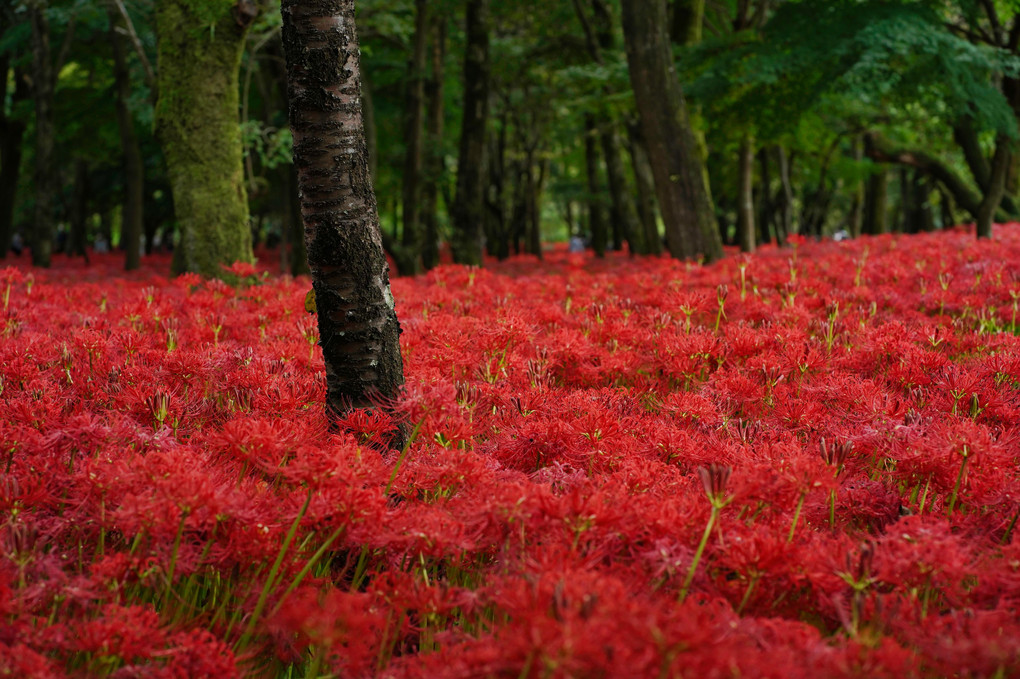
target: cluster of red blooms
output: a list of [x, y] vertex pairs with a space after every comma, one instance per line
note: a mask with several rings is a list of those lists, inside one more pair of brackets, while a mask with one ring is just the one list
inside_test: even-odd
[[646, 677], [1020, 677], [1020, 336], [1020, 226], [1001, 226], [993, 243], [959, 232], [769, 249], [704, 267], [667, 259], [590, 258], [557, 250], [543, 262], [521, 258], [480, 270], [451, 266], [395, 282], [408, 386], [393, 410], [415, 428], [408, 448], [381, 455], [372, 442], [392, 427], [384, 411], [352, 413], [339, 429], [328, 426], [315, 320], [302, 309], [309, 283], [235, 265], [236, 286], [191, 276], [161, 279], [166, 260], [124, 279], [113, 258], [41, 272], [11, 266], [0, 274], [0, 677]]

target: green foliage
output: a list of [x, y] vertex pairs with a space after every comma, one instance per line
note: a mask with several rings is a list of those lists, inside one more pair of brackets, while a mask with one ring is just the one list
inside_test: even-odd
[[970, 114], [980, 127], [1016, 136], [1016, 118], [994, 81], [998, 75], [1018, 73], [1020, 60], [1005, 51], [978, 44], [973, 44], [946, 29], [943, 18], [932, 4], [905, 0], [802, 0], [781, 5], [764, 29], [762, 39], [740, 34], [706, 42], [687, 54], [694, 65], [687, 69], [689, 94], [730, 117], [733, 124], [753, 124], [764, 137], [775, 137], [791, 131], [802, 114], [814, 108], [824, 96], [836, 93], [863, 105], [862, 118], [886, 119], [890, 109], [910, 102], [955, 116]]

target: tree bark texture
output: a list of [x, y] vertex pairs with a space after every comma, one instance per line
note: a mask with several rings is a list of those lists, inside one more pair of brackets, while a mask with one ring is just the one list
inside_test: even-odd
[[174, 258], [175, 271], [193, 271], [212, 278], [224, 275], [221, 265], [237, 261], [252, 262], [253, 256], [243, 168], [239, 113], [239, 66], [249, 19], [228, 0], [197, 3], [190, 0], [161, 0], [157, 5], [158, 59], [158, 100], [155, 111], [155, 128], [164, 152], [181, 237]]
[[680, 85], [676, 74], [667, 32], [666, 0], [643, 0], [623, 3], [622, 12], [629, 70], [642, 127], [647, 142], [660, 208], [666, 228], [667, 247], [674, 257], [716, 259], [722, 255], [722, 247], [705, 181], [704, 170]]
[[[389, 283], [388, 268], [383, 250], [376, 201], [370, 174], [361, 107], [360, 56], [355, 25], [354, 0], [282, 0], [283, 38], [288, 70], [290, 122], [294, 139], [294, 156], [301, 193], [301, 207], [318, 314], [320, 341], [325, 360], [329, 410], [340, 415], [354, 408], [372, 407], [395, 397], [403, 383], [403, 370], [398, 338], [400, 331]], [[390, 443], [399, 447], [403, 441], [393, 439]]]
[[144, 223], [144, 164], [132, 116], [127, 103], [131, 95], [130, 77], [122, 38], [115, 29], [122, 24], [123, 20], [119, 12], [111, 6], [108, 10], [110, 25], [109, 39], [114, 62], [115, 98], [115, 108], [121, 147], [124, 182], [121, 241], [125, 250], [125, 270], [139, 269]]
[[488, 114], [488, 100], [490, 73], [489, 55], [488, 0], [468, 0], [466, 16], [467, 43], [465, 50], [463, 116], [457, 174], [456, 195], [453, 213], [453, 232], [450, 244], [456, 263], [480, 265], [482, 260], [483, 235], [485, 139]]
[[1004, 196], [1006, 179], [1012, 155], [1010, 148], [1012, 142], [1005, 135], [1000, 133], [997, 138], [995, 152], [992, 160], [988, 186], [980, 204], [977, 216], [976, 229], [978, 238], [990, 238], [992, 234], [992, 227], [995, 214]]
[[34, 175], [35, 191], [34, 225], [29, 238], [33, 266], [50, 267], [52, 254], [55, 223], [54, 208], [57, 203], [59, 183], [56, 173], [55, 152], [55, 139], [56, 135], [53, 106], [54, 80], [50, 46], [49, 26], [46, 16], [46, 3], [41, 0], [35, 0], [27, 5], [31, 30], [32, 52], [32, 92], [35, 110], [35, 171]]

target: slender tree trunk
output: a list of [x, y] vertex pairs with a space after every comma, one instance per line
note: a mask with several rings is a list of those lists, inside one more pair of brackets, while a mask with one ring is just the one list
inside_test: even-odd
[[992, 162], [988, 188], [983, 197], [978, 211], [976, 229], [978, 238], [990, 238], [992, 234], [993, 219], [1005, 192], [1005, 182], [1011, 158], [1010, 146], [1011, 142], [1006, 136], [1001, 134], [997, 137], [995, 151]]
[[[400, 331], [389, 283], [388, 268], [382, 246], [376, 200], [368, 167], [368, 155], [362, 118], [359, 55], [355, 23], [354, 0], [282, 0], [283, 40], [287, 60], [290, 122], [294, 138], [294, 155], [301, 192], [301, 205], [316, 302], [320, 340], [326, 367], [329, 411], [339, 416], [355, 408], [369, 408], [394, 398], [403, 384], [403, 371], [398, 339]], [[404, 433], [394, 434], [389, 444], [400, 448], [404, 443]]]
[[424, 165], [424, 123], [425, 75], [427, 64], [427, 41], [429, 30], [428, 0], [415, 0], [415, 30], [413, 41], [411, 59], [409, 63], [405, 102], [405, 129], [404, 138], [406, 146], [402, 180], [402, 199], [403, 225], [401, 255], [396, 262], [401, 274], [412, 275], [420, 271], [421, 248], [423, 237], [421, 230], [421, 210], [422, 176]]
[[[863, 228], [865, 199], [866, 197], [865, 182], [862, 180], [856, 180], [854, 184], [853, 194], [851, 208], [848, 218], [848, 231], [851, 237], [856, 238], [861, 235]], [[862, 141], [859, 135], [854, 137], [853, 144], [853, 159], [858, 166], [862, 163], [864, 155]]]
[[529, 154], [528, 163], [528, 209], [527, 253], [543, 258], [541, 234], [541, 198], [546, 176], [547, 161], [534, 159], [533, 154]]
[[642, 229], [644, 246], [646, 254], [659, 255], [662, 251], [662, 241], [659, 234], [655, 192], [654, 177], [639, 122], [628, 123], [629, 147], [637, 192], [637, 210]]
[[762, 146], [757, 153], [759, 166], [760, 178], [758, 196], [756, 200], [757, 210], [756, 218], [758, 241], [763, 244], [772, 242], [771, 226], [775, 215], [775, 203], [772, 193], [772, 183], [768, 149]]
[[252, 241], [244, 178], [239, 117], [239, 68], [249, 17], [225, 2], [205, 4], [200, 12], [193, 0], [159, 0], [156, 17], [159, 61], [158, 72], [159, 99], [155, 111], [156, 132], [162, 144], [181, 236], [174, 257], [176, 271], [192, 271], [213, 277], [224, 275], [221, 265], [238, 261], [253, 262]]
[[604, 257], [608, 246], [609, 238], [609, 230], [607, 217], [602, 200], [602, 188], [599, 175], [599, 162], [597, 132], [593, 116], [585, 115], [585, 144], [586, 174], [588, 193], [587, 201], [589, 220], [589, 231], [591, 235], [591, 243], [596, 256]]
[[614, 127], [601, 134], [602, 149], [606, 162], [607, 177], [613, 206], [623, 238], [629, 243], [632, 254], [644, 254], [645, 248], [642, 237], [642, 228], [638, 221], [636, 210], [628, 187], [622, 154], [620, 135]]
[[866, 194], [865, 220], [863, 232], [870, 235], [877, 235], [888, 233], [887, 198], [887, 170], [883, 167], [874, 171], [868, 179]]
[[777, 234], [777, 244], [784, 246], [793, 228], [793, 191], [791, 179], [791, 163], [789, 155], [782, 146], [776, 146], [781, 186], [781, 217]]
[[87, 242], [87, 231], [89, 180], [88, 163], [83, 159], [75, 159], [74, 168], [74, 179], [72, 193], [72, 200], [69, 217], [70, 229], [66, 250], [67, 254], [71, 256], [82, 256], [88, 263]]
[[753, 139], [749, 134], [745, 134], [740, 144], [738, 162], [738, 174], [737, 223], [737, 242], [742, 252], [748, 253], [755, 251], [755, 225], [753, 185], [755, 152]]
[[[14, 233], [14, 212], [22, 155], [22, 146], [26, 126], [23, 121], [9, 117], [4, 103], [0, 101], [0, 259], [5, 258], [11, 247]], [[14, 68], [15, 91], [12, 99], [15, 103], [28, 97], [27, 88], [18, 70]], [[5, 58], [0, 58], [0, 76], [5, 83], [9, 76], [9, 61]]]
[[35, 198], [34, 223], [30, 239], [33, 266], [50, 267], [55, 224], [54, 208], [57, 203], [59, 181], [56, 174], [55, 143], [56, 134], [53, 109], [54, 81], [50, 48], [50, 35], [46, 12], [46, 3], [42, 0], [32, 0], [28, 5], [32, 44], [32, 91], [35, 107]]
[[488, 0], [468, 0], [466, 16], [467, 42], [465, 51], [463, 116], [457, 174], [456, 196], [453, 212], [453, 236], [451, 244], [454, 259], [457, 263], [480, 265], [482, 260], [483, 234], [485, 140], [488, 115], [488, 99], [490, 74], [489, 55]]
[[110, 25], [109, 40], [113, 56], [115, 88], [115, 108], [121, 147], [124, 182], [121, 240], [125, 249], [125, 270], [139, 269], [144, 223], [144, 165], [132, 115], [127, 104], [131, 94], [131, 83], [122, 39], [115, 29], [123, 23], [120, 14], [112, 5], [108, 10]]
[[431, 55], [431, 76], [426, 85], [425, 91], [427, 103], [427, 137], [425, 161], [425, 174], [422, 195], [421, 217], [424, 230], [424, 240], [422, 248], [422, 262], [425, 269], [430, 270], [439, 264], [439, 217], [438, 213], [439, 193], [439, 184], [443, 174], [444, 92], [443, 86], [447, 31], [447, 19], [439, 12], [433, 18], [433, 33]]
[[623, 22], [629, 68], [642, 126], [647, 140], [659, 204], [666, 227], [667, 244], [673, 257], [715, 259], [721, 256], [722, 248], [705, 182], [704, 169], [674, 66], [672, 53], [666, 32], [667, 24], [665, 0], [647, 0], [623, 3]]

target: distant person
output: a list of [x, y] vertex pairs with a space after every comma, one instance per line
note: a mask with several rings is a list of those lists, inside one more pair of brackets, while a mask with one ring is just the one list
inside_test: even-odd
[[93, 249], [97, 253], [105, 253], [109, 252], [109, 244], [106, 239], [104, 235], [100, 234], [95, 240]]
[[24, 242], [22, 237], [20, 233], [16, 232], [12, 237], [11, 246], [11, 250], [16, 256], [20, 256], [24, 249]]

